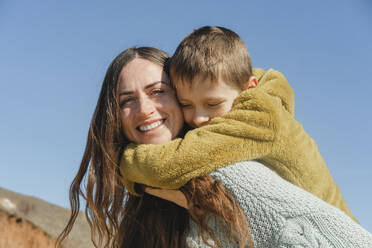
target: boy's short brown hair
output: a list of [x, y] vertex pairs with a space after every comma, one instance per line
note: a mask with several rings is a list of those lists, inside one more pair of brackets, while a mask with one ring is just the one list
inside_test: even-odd
[[197, 77], [200, 80], [209, 80], [212, 82], [217, 82], [221, 79], [227, 83], [232, 84], [243, 90], [244, 85], [252, 74], [252, 67], [250, 57], [246, 46], [239, 36], [234, 32], [223, 27], [217, 27], [205, 26], [195, 30], [190, 34], [184, 38], [177, 48], [169, 63], [170, 74], [173, 80], [184, 83], [192, 84]]

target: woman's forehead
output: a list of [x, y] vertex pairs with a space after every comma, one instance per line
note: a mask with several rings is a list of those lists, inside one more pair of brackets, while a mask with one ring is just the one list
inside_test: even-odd
[[119, 84], [120, 84], [119, 88], [122, 90], [132, 90], [140, 88], [146, 88], [149, 84], [153, 84], [157, 82], [170, 82], [166, 74], [161, 66], [150, 61], [143, 59], [137, 58], [125, 65], [120, 73], [119, 78]]

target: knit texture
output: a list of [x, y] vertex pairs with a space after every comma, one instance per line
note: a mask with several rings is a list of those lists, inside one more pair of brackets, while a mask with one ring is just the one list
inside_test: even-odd
[[[302, 189], [284, 180], [268, 168], [255, 161], [249, 161], [234, 164], [215, 171], [210, 174], [214, 179], [220, 181], [235, 198], [247, 217], [255, 248], [286, 248], [290, 247], [313, 248], [333, 247], [354, 248], [372, 248], [372, 234], [367, 231], [341, 211]], [[187, 245], [191, 248], [198, 248], [208, 247], [201, 239], [198, 228], [195, 223], [191, 223], [187, 239]], [[223, 240], [226, 232], [212, 219], [210, 225], [218, 239]], [[223, 247], [239, 247], [235, 244], [225, 242]]]
[[[215, 236], [223, 247], [239, 247], [237, 242], [234, 243], [230, 241], [228, 235], [228, 231], [226, 227], [223, 223], [213, 216], [209, 216], [207, 222], [208, 226], [213, 232]], [[189, 232], [186, 238], [186, 244], [188, 248], [201, 248], [208, 247], [201, 237], [200, 230], [197, 224], [190, 218]], [[206, 242], [213, 247], [217, 247], [213, 239], [206, 234]]]
[[176, 189], [187, 183], [190, 179], [208, 174], [217, 169], [236, 162], [250, 160], [259, 160], [288, 181], [312, 193], [320, 198], [344, 211], [352, 217], [350, 212], [338, 187], [335, 183], [314, 141], [304, 130], [301, 124], [294, 119], [294, 94], [285, 77], [279, 72], [271, 69], [267, 71], [255, 68], [254, 73], [260, 82], [256, 88], [244, 91], [237, 97], [230, 112], [220, 117], [214, 118], [208, 125], [189, 131], [183, 139], [179, 138], [165, 144], [157, 145], [142, 145], [130, 144], [126, 149], [121, 161], [120, 168], [122, 175], [122, 181], [128, 191], [135, 195], [134, 182], [156, 187], [168, 189]]

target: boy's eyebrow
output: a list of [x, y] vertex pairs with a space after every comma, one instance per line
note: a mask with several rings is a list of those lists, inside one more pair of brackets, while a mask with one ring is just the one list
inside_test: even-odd
[[[220, 101], [225, 101], [226, 99], [222, 97], [208, 97], [202, 100], [207, 101], [217, 101], [215, 100]], [[178, 100], [184, 102], [190, 101], [188, 99], [184, 99], [178, 96]]]
[[206, 98], [206, 100], [224, 100], [224, 98], [222, 97], [210, 97]]
[[[164, 84], [170, 86], [170, 84], [164, 81], [156, 81], [156, 82], [146, 85], [145, 88], [146, 89], [150, 88], [158, 84]], [[124, 91], [122, 92], [121, 93], [120, 91], [119, 96], [124, 95], [130, 95], [134, 93], [134, 91]]]

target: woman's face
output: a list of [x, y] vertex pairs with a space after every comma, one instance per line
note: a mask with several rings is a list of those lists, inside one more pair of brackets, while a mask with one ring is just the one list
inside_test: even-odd
[[159, 144], [167, 142], [176, 137], [182, 128], [184, 121], [182, 113], [176, 98], [175, 92], [167, 76], [163, 71], [162, 67], [145, 59], [137, 58], [127, 64], [122, 70], [119, 76], [119, 99], [121, 111], [121, 121], [126, 138], [135, 143], [150, 144]]

